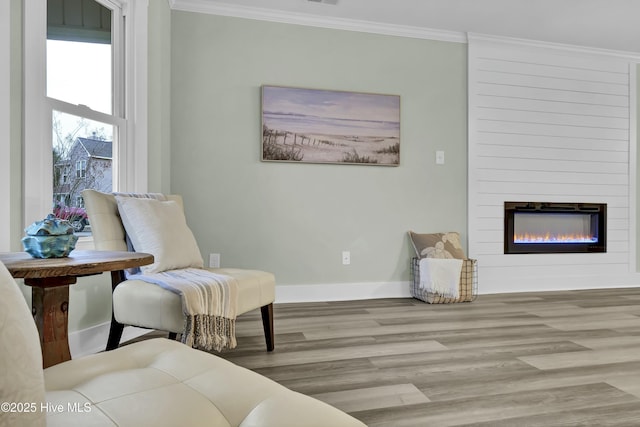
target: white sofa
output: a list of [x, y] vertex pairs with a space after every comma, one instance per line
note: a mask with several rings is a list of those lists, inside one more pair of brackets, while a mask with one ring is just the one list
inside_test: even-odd
[[24, 297], [4, 265], [0, 262], [0, 405], [0, 426], [80, 426], [182, 427], [186, 426], [297, 427], [363, 427], [363, 423], [341, 411], [322, 402], [288, 389], [260, 375], [211, 354], [190, 348], [178, 342], [160, 338], [128, 345], [115, 350], [65, 362], [43, 370], [38, 334]]

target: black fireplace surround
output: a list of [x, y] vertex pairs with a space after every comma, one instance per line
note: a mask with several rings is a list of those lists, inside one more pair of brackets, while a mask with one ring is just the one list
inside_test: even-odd
[[556, 253], [573, 253], [606, 252], [606, 215], [607, 205], [595, 203], [559, 203], [537, 202], [504, 202], [504, 254]]

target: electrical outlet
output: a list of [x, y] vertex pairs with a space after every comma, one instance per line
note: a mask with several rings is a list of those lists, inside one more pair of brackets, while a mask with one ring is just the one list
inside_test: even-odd
[[438, 150], [435, 154], [435, 158], [436, 164], [442, 165], [445, 164], [445, 152], [443, 151]]
[[209, 267], [214, 268], [220, 268], [220, 254], [218, 253], [211, 253], [209, 257]]
[[342, 264], [345, 265], [350, 265], [350, 252], [348, 251], [343, 251], [342, 254]]

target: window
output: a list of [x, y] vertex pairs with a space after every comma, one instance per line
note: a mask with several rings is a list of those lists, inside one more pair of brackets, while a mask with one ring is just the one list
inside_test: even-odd
[[[126, 120], [122, 113], [122, 92], [117, 87], [122, 80], [120, 74], [123, 49], [119, 48], [123, 37], [119, 30], [122, 26], [121, 10], [116, 6], [98, 3], [101, 0], [82, 0], [78, 2], [61, 2], [57, 0], [48, 0], [46, 56], [47, 97], [51, 104], [53, 165], [54, 172], [59, 164], [75, 164], [75, 174], [68, 177], [65, 183], [53, 182], [53, 193], [66, 192], [73, 204], [64, 207], [78, 207], [77, 202], [81, 197], [82, 191], [89, 188], [109, 192], [115, 188], [112, 171], [117, 165], [119, 158], [113, 158], [113, 143], [124, 143], [124, 139], [117, 137]], [[102, 121], [96, 121], [94, 113], [103, 113]], [[83, 106], [85, 111], [78, 111], [77, 106]]]
[[[60, 167], [75, 165], [75, 175], [65, 175], [66, 180], [61, 181], [54, 179], [52, 184], [53, 204], [59, 212], [65, 212], [70, 208], [77, 208], [83, 189], [94, 189], [110, 192], [118, 186], [113, 181], [112, 169], [117, 166], [118, 158], [113, 158], [114, 137], [120, 135], [120, 128], [126, 125], [126, 119], [122, 113], [122, 91], [117, 88], [123, 80], [120, 74], [123, 50], [121, 46], [123, 38], [120, 30], [123, 24], [121, 7], [107, 3], [103, 4], [98, 0], [82, 0], [75, 2], [61, 2], [57, 0], [47, 0], [46, 85], [48, 108], [51, 117], [53, 166], [54, 175]], [[126, 138], [115, 138], [115, 143], [124, 142]], [[101, 114], [101, 121], [95, 120], [97, 112]], [[56, 197], [57, 194], [65, 194], [65, 198]]]
[[146, 191], [147, 180], [146, 151], [147, 9], [148, 0], [78, 0], [73, 2], [56, 0], [31, 0], [24, 3], [24, 91], [25, 95], [24, 174], [25, 225], [40, 219], [52, 210], [52, 202], [77, 205], [81, 202], [79, 178], [87, 185], [105, 191]]
[[80, 160], [76, 161], [76, 178], [84, 178], [86, 177], [86, 173], [87, 161], [85, 160]]
[[[62, 186], [69, 183], [70, 165], [65, 161], [60, 160], [62, 159], [57, 159], [54, 152], [54, 160], [53, 158], [54, 166], [54, 174], [53, 179], [54, 185]], [[54, 187], [54, 194], [56, 193], [56, 189]]]
[[107, 123], [89, 120], [85, 117], [63, 113], [57, 110], [53, 110], [53, 163], [54, 173], [60, 170], [73, 167], [73, 174], [68, 174], [65, 179], [57, 179], [54, 175], [53, 186], [53, 193], [69, 193], [74, 201], [81, 195], [83, 190], [90, 188], [105, 192], [112, 192], [114, 188], [113, 181], [113, 171], [114, 167], [113, 154], [113, 135], [119, 133], [114, 131], [118, 127]]

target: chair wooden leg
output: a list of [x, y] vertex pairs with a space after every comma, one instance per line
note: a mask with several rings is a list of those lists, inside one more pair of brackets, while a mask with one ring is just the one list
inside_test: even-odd
[[262, 318], [267, 350], [270, 352], [274, 350], [275, 336], [274, 332], [273, 313], [273, 304], [267, 304], [269, 305], [262, 306], [261, 309]]
[[[118, 347], [123, 333], [124, 325], [116, 321], [112, 307], [112, 317], [108, 340], [106, 347], [106, 351], [112, 350]], [[121, 282], [125, 280], [124, 271], [112, 271], [111, 273], [112, 289], [112, 293]], [[112, 302], [113, 305], [113, 299]]]
[[116, 321], [112, 314], [111, 326], [110, 327], [109, 335], [106, 347], [106, 351], [109, 351], [118, 348], [121, 338], [123, 333], [124, 325]]

